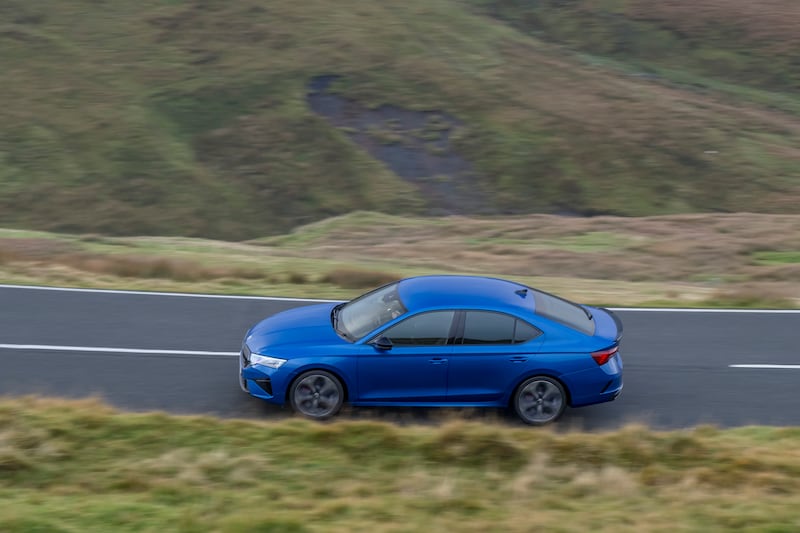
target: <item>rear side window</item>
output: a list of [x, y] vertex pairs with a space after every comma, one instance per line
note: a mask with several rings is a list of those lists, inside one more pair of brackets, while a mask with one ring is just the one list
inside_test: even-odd
[[517, 320], [514, 338], [514, 343], [517, 344], [526, 342], [540, 335], [541, 331], [528, 323], [521, 320]]
[[593, 320], [583, 307], [564, 299], [539, 291], [534, 291], [535, 299], [535, 313], [588, 335], [594, 335], [595, 329], [595, 324]]
[[461, 344], [470, 345], [491, 344], [495, 345], [502, 344], [518, 344], [533, 339], [541, 333], [539, 330], [523, 321], [509, 315], [501, 313], [484, 311], [469, 311], [465, 313], [464, 331]]
[[498, 313], [474, 311], [466, 312], [463, 340], [462, 344], [511, 344], [513, 341], [515, 323], [516, 319], [508, 315]]

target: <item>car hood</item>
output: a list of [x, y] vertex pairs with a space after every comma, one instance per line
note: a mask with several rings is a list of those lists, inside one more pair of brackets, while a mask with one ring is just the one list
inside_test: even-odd
[[257, 324], [249, 331], [245, 340], [250, 350], [256, 353], [268, 353], [271, 348], [284, 345], [311, 345], [340, 344], [346, 342], [333, 329], [330, 316], [335, 303], [314, 304], [282, 312], [263, 320]]

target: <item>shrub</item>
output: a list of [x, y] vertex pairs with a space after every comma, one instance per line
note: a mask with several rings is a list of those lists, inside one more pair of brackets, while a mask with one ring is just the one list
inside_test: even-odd
[[328, 283], [347, 289], [359, 289], [375, 287], [398, 280], [402, 277], [395, 274], [377, 271], [360, 270], [356, 269], [341, 268], [331, 271], [323, 277], [322, 281]]
[[291, 272], [288, 277], [288, 282], [291, 284], [304, 284], [308, 282], [308, 278], [305, 273], [299, 272]]

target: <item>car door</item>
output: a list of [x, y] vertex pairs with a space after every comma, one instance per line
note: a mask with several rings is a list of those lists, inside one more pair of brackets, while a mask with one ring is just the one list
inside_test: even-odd
[[[447, 371], [452, 345], [452, 332], [456, 313], [452, 311], [431, 311], [412, 316], [373, 336], [364, 346], [358, 360], [358, 403], [364, 404], [373, 403], [423, 404], [441, 402], [446, 399], [447, 383]], [[377, 339], [386, 337], [391, 343], [391, 349], [379, 349], [374, 344]]]
[[527, 366], [528, 361], [536, 355], [543, 338], [541, 331], [525, 321], [504, 313], [477, 310], [460, 313], [459, 334], [450, 357], [447, 402], [475, 404], [498, 402], [517, 381]]

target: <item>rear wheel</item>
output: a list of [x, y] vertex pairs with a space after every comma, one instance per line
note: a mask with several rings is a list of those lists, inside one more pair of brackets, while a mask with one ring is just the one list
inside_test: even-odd
[[331, 373], [321, 370], [313, 370], [301, 374], [292, 384], [289, 395], [292, 409], [306, 417], [313, 419], [322, 420], [335, 415], [341, 409], [344, 399], [344, 391], [340, 380]]
[[515, 410], [519, 416], [525, 423], [533, 425], [543, 425], [557, 420], [564, 412], [567, 402], [565, 388], [556, 380], [546, 376], [535, 376], [522, 383], [518, 388], [514, 397], [514, 404]]

